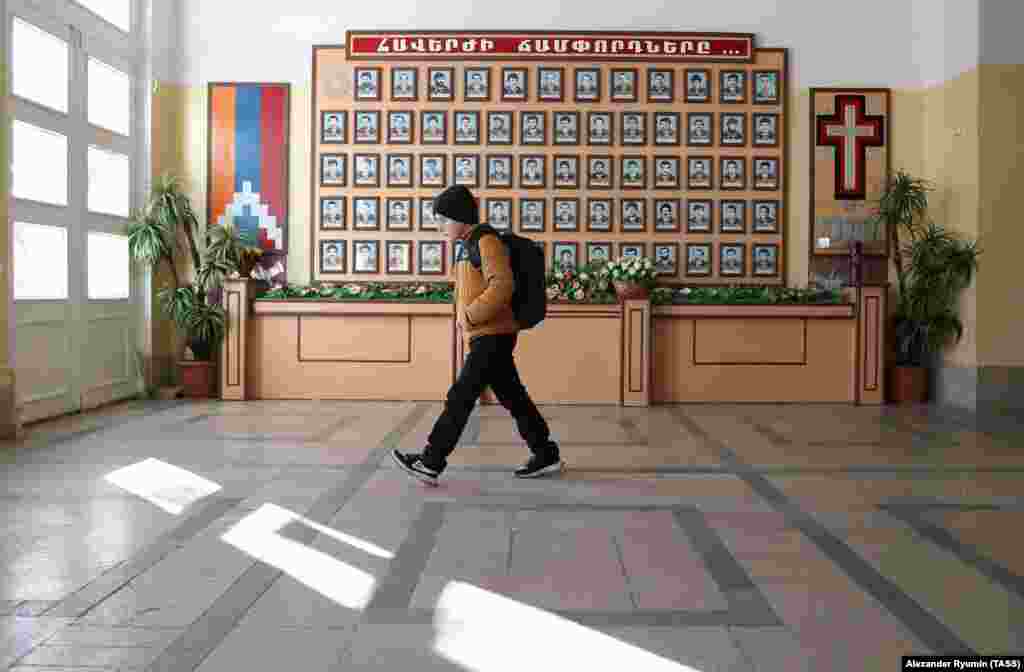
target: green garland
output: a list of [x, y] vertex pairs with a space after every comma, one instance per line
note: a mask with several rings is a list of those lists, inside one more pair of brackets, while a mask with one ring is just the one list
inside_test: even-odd
[[684, 304], [762, 305], [767, 304], [843, 304], [844, 300], [840, 290], [820, 290], [812, 288], [754, 287], [728, 287], [655, 288], [652, 292], [651, 301], [654, 305]]
[[300, 300], [360, 302], [365, 301], [390, 301], [406, 303], [422, 302], [427, 303], [446, 303], [450, 304], [454, 302], [453, 287], [451, 283], [388, 283], [372, 282], [370, 283], [348, 283], [338, 286], [327, 283], [302, 287], [295, 285], [286, 285], [272, 289], [258, 296], [256, 300]]

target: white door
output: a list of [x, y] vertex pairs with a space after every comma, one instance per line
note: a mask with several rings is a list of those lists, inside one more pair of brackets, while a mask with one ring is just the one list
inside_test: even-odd
[[7, 32], [12, 117], [11, 140], [12, 185], [11, 211], [14, 239], [15, 358], [21, 419], [25, 422], [87, 408], [136, 394], [136, 351], [139, 303], [123, 230], [132, 209], [141, 205], [139, 179], [141, 50], [135, 0], [99, 0], [35, 2], [31, 0], [8, 0]]

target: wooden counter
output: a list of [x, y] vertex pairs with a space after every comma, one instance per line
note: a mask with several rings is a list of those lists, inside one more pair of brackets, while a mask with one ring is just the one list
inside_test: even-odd
[[[622, 305], [551, 304], [544, 324], [521, 334], [515, 357], [523, 380], [535, 401], [547, 404], [614, 404], [646, 406], [652, 403], [707, 402], [815, 402], [882, 403], [885, 288], [866, 287], [847, 305], [652, 305], [646, 301], [630, 301]], [[443, 400], [463, 361], [464, 349], [451, 304], [296, 300], [252, 301], [250, 281], [228, 281], [223, 295], [229, 323], [221, 356], [221, 397], [227, 399]]]

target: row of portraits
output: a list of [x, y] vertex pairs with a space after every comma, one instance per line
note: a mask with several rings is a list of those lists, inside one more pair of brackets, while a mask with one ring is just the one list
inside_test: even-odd
[[[645, 112], [623, 111], [616, 114], [610, 111], [586, 111], [586, 129], [581, 128], [581, 111], [552, 111], [550, 128], [546, 111], [518, 111], [518, 133], [516, 133], [516, 112], [507, 110], [456, 110], [452, 112], [453, 133], [449, 133], [448, 111], [424, 110], [419, 112], [419, 136], [416, 114], [409, 110], [386, 111], [386, 128], [382, 128], [381, 110], [359, 110], [351, 112], [355, 126], [352, 142], [356, 144], [395, 144], [480, 145], [486, 138], [486, 144], [538, 146], [553, 145], [578, 145], [585, 141], [588, 145], [621, 146], [677, 146], [682, 144], [681, 113], [667, 111]], [[719, 113], [719, 124], [715, 133], [715, 112], [688, 112], [685, 145], [711, 147], [717, 142], [720, 147], [779, 147], [779, 114], [772, 112], [754, 112], [750, 114], [750, 129], [747, 112]], [[344, 110], [322, 110], [320, 116], [320, 143], [325, 144], [347, 144], [349, 139], [349, 113]]]
[[[672, 103], [679, 99], [689, 103], [705, 103], [775, 105], [781, 103], [780, 70], [719, 70], [716, 97], [711, 70], [702, 68], [689, 68], [682, 71], [684, 86], [681, 96], [676, 91], [677, 70], [673, 68], [653, 67], [647, 69], [644, 77], [637, 68], [613, 68], [609, 70], [606, 84], [598, 67], [579, 67], [572, 70], [572, 97], [575, 102], [599, 102], [605, 100], [613, 102], [637, 103], [645, 96], [647, 102]], [[565, 67], [538, 67], [533, 75], [529, 67], [500, 67], [500, 100], [514, 102], [563, 102], [568, 96]], [[468, 102], [492, 100], [492, 68], [485, 66], [464, 67], [461, 79], [461, 99]], [[455, 67], [428, 67], [426, 75], [426, 99], [433, 101], [453, 101], [459, 99]], [[420, 99], [420, 71], [417, 67], [391, 66], [390, 73], [390, 101], [416, 101]], [[356, 67], [354, 73], [354, 99], [358, 101], [379, 101], [383, 99], [383, 67]], [[641, 82], [646, 82], [645, 94], [641, 94]]]
[[[539, 189], [581, 189], [584, 185], [590, 190], [631, 189], [715, 190], [717, 172], [717, 189], [739, 191], [750, 189], [758, 191], [777, 191], [780, 187], [779, 159], [774, 157], [752, 157], [749, 176], [746, 156], [719, 156], [717, 170], [713, 156], [691, 156], [686, 158], [684, 183], [682, 158], [677, 156], [611, 155], [555, 155], [549, 158], [545, 155], [488, 155], [482, 159], [478, 154], [453, 154], [450, 161], [450, 178], [448, 154], [388, 154], [383, 158], [377, 153], [358, 153], [353, 155], [352, 187], [380, 188], [382, 184], [396, 188], [445, 188], [451, 184], [469, 187]], [[322, 187], [348, 187], [348, 155], [339, 153], [321, 154], [320, 183]]]
[[[444, 275], [446, 271], [445, 241], [417, 241], [417, 259], [413, 259], [413, 240], [352, 240], [351, 245], [354, 257], [351, 266], [351, 274], [381, 274], [381, 243], [384, 245], [384, 272], [390, 275], [409, 275], [415, 272], [421, 275]], [[321, 274], [348, 274], [348, 241], [343, 239], [321, 239], [320, 244], [319, 265]], [[718, 253], [717, 275], [724, 277], [741, 277], [747, 275], [746, 243], [717, 243]], [[714, 274], [713, 243], [687, 243], [685, 275], [689, 277], [707, 277]], [[756, 277], [779, 276], [779, 246], [775, 244], [752, 244], [750, 274]], [[657, 274], [664, 279], [679, 277], [679, 243], [653, 243], [653, 259]], [[579, 242], [556, 241], [551, 244], [550, 268], [557, 270], [575, 270], [581, 263]], [[586, 264], [600, 265], [612, 259], [613, 242], [586, 242]], [[646, 257], [647, 243], [622, 241], [618, 246], [619, 258]], [[452, 251], [452, 264], [465, 258], [465, 250], [459, 240]], [[533, 241], [543, 249], [545, 241]]]
[[[716, 231], [727, 234], [780, 234], [780, 200], [719, 200], [701, 199], [683, 199], [651, 199], [649, 211], [647, 199], [619, 199], [618, 204], [611, 198], [588, 198], [584, 204], [579, 198], [552, 198], [550, 230], [562, 232], [614, 232], [616, 228], [623, 233], [642, 232], [669, 233], [684, 230], [689, 233], [706, 234]], [[354, 197], [350, 214], [346, 196], [332, 196], [320, 198], [319, 228], [324, 231], [349, 229], [349, 217], [353, 231], [379, 231], [383, 228], [389, 231], [411, 231], [415, 229], [415, 200], [410, 197], [385, 198], [383, 214], [379, 197]], [[512, 198], [489, 197], [484, 199], [485, 221], [498, 230], [513, 230], [518, 220], [518, 230], [524, 232], [543, 232], [548, 230], [548, 198], [520, 198], [517, 205]], [[440, 225], [433, 213], [433, 198], [419, 198], [419, 231], [440, 231]]]

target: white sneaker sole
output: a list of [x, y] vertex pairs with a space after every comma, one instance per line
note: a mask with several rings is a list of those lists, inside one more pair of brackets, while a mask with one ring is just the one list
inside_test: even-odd
[[438, 486], [438, 479], [435, 477], [431, 477], [412, 469], [406, 465], [393, 453], [390, 454], [394, 462], [404, 471], [415, 477], [422, 482], [429, 485], [434, 486]]
[[516, 474], [516, 478], [536, 478], [548, 474], [561, 472], [563, 469], [563, 462], [560, 461], [529, 474]]

